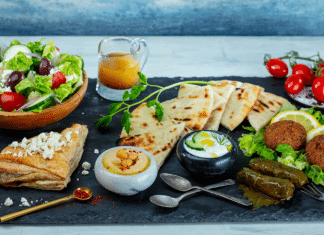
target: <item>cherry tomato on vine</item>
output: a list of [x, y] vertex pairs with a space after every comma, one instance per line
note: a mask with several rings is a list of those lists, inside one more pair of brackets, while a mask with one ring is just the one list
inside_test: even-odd
[[304, 83], [303, 78], [301, 75], [295, 74], [291, 74], [293, 75], [288, 76], [285, 82], [285, 89], [288, 94], [296, 94], [300, 92], [304, 87]]
[[304, 84], [307, 85], [311, 85], [312, 83], [315, 78], [314, 74], [310, 68], [304, 64], [298, 64], [294, 66], [292, 70], [292, 74], [298, 74], [303, 76]]
[[317, 78], [313, 81], [312, 88], [312, 93], [313, 91], [314, 96], [318, 101], [323, 102], [324, 102], [324, 79], [320, 77], [318, 78]]
[[278, 78], [286, 77], [288, 73], [288, 67], [286, 63], [282, 60], [277, 58], [273, 58], [269, 60], [268, 60], [266, 64], [267, 69], [272, 76]]
[[4, 93], [0, 95], [0, 105], [4, 111], [10, 112], [21, 107], [26, 101], [26, 99], [23, 95], [13, 92], [4, 92]]

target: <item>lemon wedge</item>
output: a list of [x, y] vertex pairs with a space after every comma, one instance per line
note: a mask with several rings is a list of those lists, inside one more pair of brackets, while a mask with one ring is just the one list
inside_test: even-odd
[[321, 126], [320, 126], [316, 128], [313, 129], [307, 133], [307, 137], [306, 141], [308, 142], [313, 138], [318, 135], [323, 135], [324, 133], [324, 125], [323, 125]]
[[291, 120], [299, 123], [304, 126], [307, 132], [308, 132], [319, 126], [321, 126], [320, 125], [316, 118], [310, 114], [307, 113], [303, 111], [285, 111], [278, 114], [272, 119], [271, 123], [272, 123], [283, 120]]

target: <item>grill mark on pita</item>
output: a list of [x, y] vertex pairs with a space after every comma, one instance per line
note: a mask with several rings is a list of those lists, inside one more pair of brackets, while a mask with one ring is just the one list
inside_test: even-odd
[[275, 104], [271, 101], [269, 101], [270, 106], [271, 105], [273, 105]]
[[277, 101], [276, 101], [281, 107], [283, 104], [281, 102]]
[[176, 109], [176, 105], [175, 105], [171, 107], [173, 108], [171, 109]]
[[228, 117], [231, 119], [232, 119], [233, 116]]
[[242, 88], [236, 88], [236, 90], [240, 90]]
[[259, 113], [260, 111], [257, 109], [253, 109], [254, 111]]
[[193, 107], [186, 107], [183, 109], [191, 109]]
[[153, 155], [156, 155], [160, 153], [160, 150], [158, 150], [154, 152]]
[[208, 93], [206, 91], [205, 96], [205, 98], [209, 97]]
[[215, 110], [219, 111], [222, 111], [222, 108], [220, 107]]
[[[269, 109], [269, 106], [263, 102], [261, 101], [259, 101], [261, 105], [262, 105]], [[270, 100], [269, 104], [271, 102]]]
[[155, 114], [151, 116], [154, 118], [152, 119], [158, 120], [158, 116]]
[[[191, 119], [189, 118], [180, 119], [178, 118], [173, 118], [177, 121], [191, 121]], [[179, 122], [179, 124], [180, 124], [180, 123]]]
[[147, 123], [143, 123], [142, 126], [147, 127], [149, 125]]
[[191, 128], [195, 131], [198, 130], [200, 130], [200, 126], [201, 125], [197, 124]]

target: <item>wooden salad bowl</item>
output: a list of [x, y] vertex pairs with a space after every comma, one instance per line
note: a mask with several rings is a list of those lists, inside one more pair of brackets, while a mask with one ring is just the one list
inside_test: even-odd
[[46, 109], [39, 113], [29, 112], [10, 112], [0, 111], [0, 128], [16, 130], [31, 130], [39, 128], [50, 125], [57, 122], [61, 120], [71, 113], [80, 103], [84, 96], [86, 92], [88, 84], [88, 77], [85, 71], [83, 71], [83, 84], [75, 94], [61, 104], [56, 105]]

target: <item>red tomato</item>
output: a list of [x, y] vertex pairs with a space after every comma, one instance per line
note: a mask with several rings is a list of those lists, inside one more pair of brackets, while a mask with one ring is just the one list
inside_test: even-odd
[[61, 84], [65, 84], [66, 82], [66, 78], [64, 74], [61, 72], [59, 71], [53, 74], [52, 86], [51, 88], [52, 90], [55, 89], [59, 88]]
[[57, 51], [61, 50], [57, 47], [55, 47]]
[[266, 65], [267, 69], [272, 76], [278, 78], [286, 77], [288, 73], [288, 67], [284, 61], [280, 59], [276, 58], [273, 58], [268, 61], [267, 61]]
[[311, 69], [307, 66], [303, 64], [298, 64], [294, 66], [292, 70], [292, 74], [298, 74], [303, 76], [304, 84], [307, 85], [311, 85], [315, 77]]
[[314, 95], [314, 96], [318, 101], [323, 102], [324, 102], [324, 78], [323, 80], [321, 76], [320, 78], [316, 78], [313, 82], [312, 87], [312, 91]]
[[304, 84], [303, 77], [300, 75], [293, 74], [288, 77], [287, 78], [285, 82], [285, 89], [288, 94], [296, 94], [300, 92], [304, 87]]
[[26, 99], [23, 95], [13, 92], [4, 92], [0, 97], [0, 105], [4, 111], [10, 112], [21, 107], [26, 101]]

